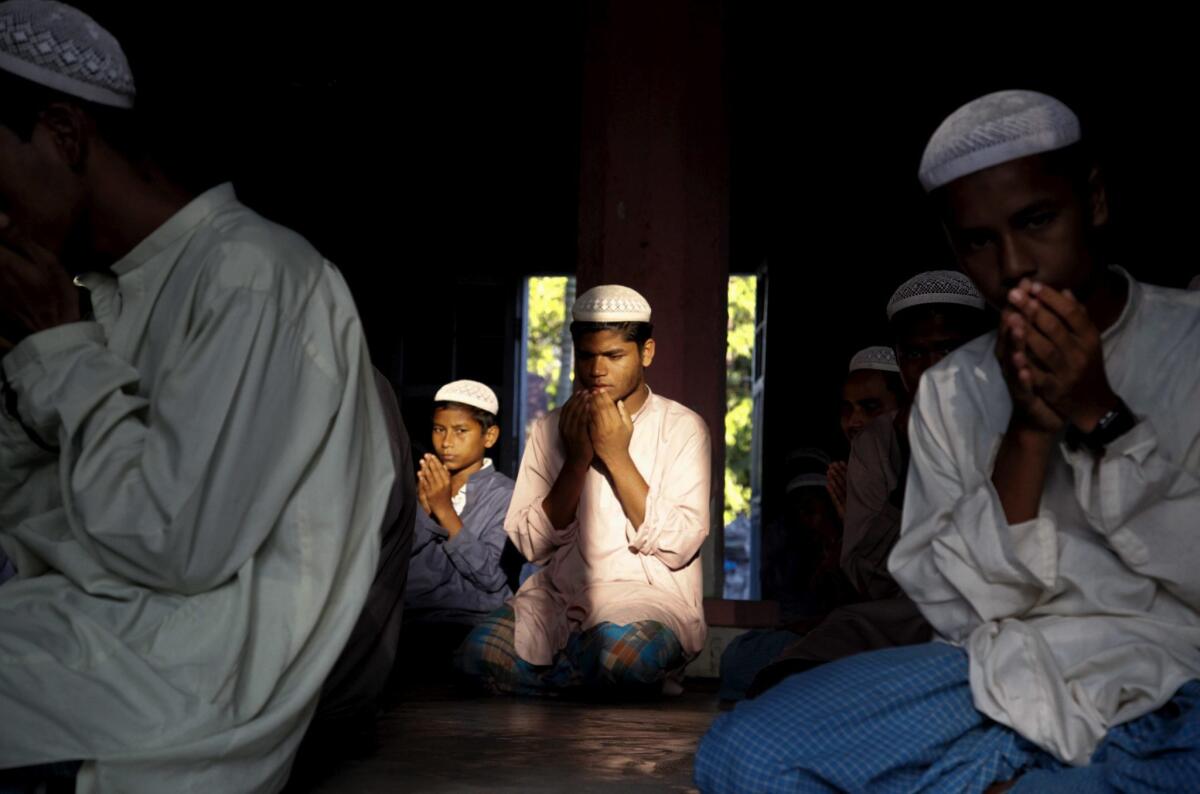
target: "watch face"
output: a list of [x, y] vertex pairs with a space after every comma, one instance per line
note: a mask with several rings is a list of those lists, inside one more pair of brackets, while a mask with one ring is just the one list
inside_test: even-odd
[[1117, 407], [1104, 416], [1093, 431], [1084, 437], [1085, 444], [1099, 452], [1103, 452], [1104, 447], [1129, 431], [1136, 425], [1136, 418], [1124, 403], [1120, 402]]

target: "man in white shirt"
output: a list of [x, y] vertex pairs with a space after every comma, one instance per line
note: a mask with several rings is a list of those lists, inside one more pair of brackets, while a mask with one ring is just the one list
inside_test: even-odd
[[[1200, 496], [1200, 302], [1196, 294], [1144, 285], [1101, 262], [1096, 232], [1108, 219], [1105, 187], [1082, 144], [1077, 116], [1059, 101], [1032, 91], [1008, 91], [983, 97], [958, 110], [935, 132], [923, 159], [920, 178], [937, 205], [961, 267], [1001, 314], [1000, 329], [965, 345], [923, 375], [909, 425], [912, 456], [899, 539], [888, 569], [932, 625], [942, 642], [865, 654], [794, 677], [713, 728], [700, 750], [696, 775], [705, 791], [733, 790], [751, 780], [818, 791], [817, 778], [842, 789], [983, 791], [998, 785], [1018, 791], [1183, 791], [1200, 779], [1200, 548], [1194, 539]], [[771, 733], [786, 736], [791, 750], [774, 747]]]
[[[278, 791], [323, 687], [363, 608], [379, 556], [379, 533], [395, 477], [388, 432], [355, 306], [339, 273], [299, 236], [260, 217], [238, 202], [228, 184], [192, 196], [153, 167], [126, 132], [135, 126], [133, 79], [118, 42], [84, 14], [58, 3], [19, 0], [0, 4], [0, 72], [5, 99], [0, 118], [0, 334], [5, 340], [0, 425], [0, 542], [20, 573], [0, 590], [0, 771], [79, 761], [77, 791]], [[83, 320], [73, 277], [89, 290], [95, 319]]]

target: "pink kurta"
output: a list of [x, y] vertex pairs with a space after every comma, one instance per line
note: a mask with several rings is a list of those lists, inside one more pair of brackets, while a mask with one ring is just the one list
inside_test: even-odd
[[706, 632], [702, 601], [702, 575], [699, 551], [709, 529], [711, 467], [709, 434], [702, 417], [679, 403], [651, 393], [635, 419], [629, 453], [649, 487], [643, 525], [635, 528], [628, 519], [600, 463], [588, 471], [575, 520], [565, 529], [555, 529], [541, 506], [564, 463], [565, 449], [558, 428], [558, 409], [539, 420], [530, 433], [505, 524], [506, 533], [526, 558], [545, 567], [526, 581], [511, 601], [516, 615], [515, 648], [520, 657], [533, 664], [549, 665], [572, 633], [605, 622], [624, 624], [642, 620], [659, 621], [675, 633], [688, 656], [702, 649]]

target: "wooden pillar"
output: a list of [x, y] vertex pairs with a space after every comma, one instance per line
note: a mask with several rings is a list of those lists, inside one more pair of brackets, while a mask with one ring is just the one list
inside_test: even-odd
[[723, 61], [724, 45], [721, 2], [595, 0], [589, 3], [584, 74], [580, 194], [578, 291], [603, 283], [621, 283], [640, 291], [651, 302], [658, 353], [647, 377], [655, 392], [679, 401], [697, 412], [707, 421], [713, 442], [712, 528], [703, 552], [706, 596], [720, 596], [722, 583], [726, 314], [728, 271], [729, 142]]

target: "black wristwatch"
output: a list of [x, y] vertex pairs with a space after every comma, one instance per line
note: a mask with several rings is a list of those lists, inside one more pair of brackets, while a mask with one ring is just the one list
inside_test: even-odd
[[1124, 402], [1118, 399], [1117, 406], [1102, 416], [1091, 432], [1085, 433], [1072, 426], [1068, 430], [1066, 440], [1071, 449], [1086, 448], [1097, 457], [1103, 457], [1107, 446], [1134, 428], [1138, 421], [1136, 417]]

